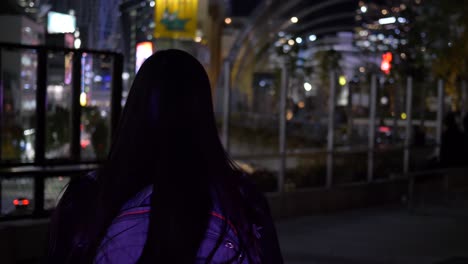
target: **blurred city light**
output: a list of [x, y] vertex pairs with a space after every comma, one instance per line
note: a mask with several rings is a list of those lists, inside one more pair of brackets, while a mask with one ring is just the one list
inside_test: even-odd
[[317, 40], [317, 36], [313, 34], [309, 36], [309, 40], [312, 42], [316, 40]]
[[291, 39], [289, 40], [288, 41], [288, 45], [292, 46], [296, 43], [295, 42], [293, 39]]
[[155, 5], [155, 1], [151, 1], [150, 3], [150, 7], [154, 7]]
[[296, 17], [291, 17], [290, 21], [293, 23], [298, 23], [299, 19]]
[[393, 61], [393, 56], [391, 52], [387, 52], [382, 55], [381, 69], [385, 74], [389, 74], [392, 67], [391, 65], [392, 59]]
[[80, 95], [80, 104], [83, 108], [84, 107], [87, 105], [87, 96], [85, 92], [82, 92]]
[[406, 120], [407, 118], [407, 114], [403, 112], [402, 114], [401, 112], [401, 119]]
[[406, 23], [407, 22], [406, 18], [402, 17], [399, 17], [398, 20], [399, 23]]
[[297, 37], [295, 41], [299, 44], [301, 44], [303, 40], [301, 39], [303, 38]]
[[122, 79], [124, 80], [128, 80], [130, 76], [131, 75], [127, 72], [123, 72], [122, 75]]
[[311, 91], [312, 90], [312, 86], [309, 82], [305, 82], [304, 85], [304, 89], [307, 91]]
[[33, 129], [28, 129], [23, 132], [24, 136], [28, 136], [34, 134], [35, 132], [35, 130]]
[[227, 23], [228, 25], [232, 23], [232, 19], [228, 17], [227, 18], [226, 17], [224, 21], [226, 25]]
[[378, 20], [379, 24], [384, 25], [388, 24], [392, 24], [396, 22], [397, 21], [395, 17], [389, 17], [385, 18], [382, 18]]
[[360, 9], [362, 13], [366, 13], [367, 11], [367, 6], [361, 6], [361, 7]]
[[384, 97], [381, 98], [381, 104], [383, 105], [387, 105], [389, 100], [388, 99], [388, 98], [384, 96]]
[[94, 78], [94, 82], [102, 82], [103, 79], [100, 75], [96, 75]]
[[47, 32], [50, 33], [70, 33], [75, 32], [76, 28], [76, 18], [71, 14], [64, 14], [56, 12], [50, 12], [48, 13], [47, 24]]
[[342, 75], [342, 76], [339, 77], [339, 83], [341, 86], [345, 86], [347, 82], [346, 77]]
[[74, 45], [75, 49], [79, 49], [81, 46], [81, 41], [78, 37], [76, 40], [75, 38]]

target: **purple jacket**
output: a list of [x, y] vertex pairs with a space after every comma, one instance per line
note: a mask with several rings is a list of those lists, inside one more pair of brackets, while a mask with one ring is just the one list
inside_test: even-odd
[[[118, 217], [115, 218], [99, 248], [98, 253], [95, 259], [95, 264], [104, 264], [123, 263], [128, 264], [137, 262], [141, 254], [145, 244], [149, 223], [150, 199], [152, 192], [152, 186], [148, 186], [140, 192], [123, 206]], [[206, 263], [206, 259], [215, 247], [218, 239], [226, 223], [228, 229], [221, 245], [216, 251], [211, 263], [227, 263], [238, 255], [240, 256], [238, 260], [230, 263], [248, 264], [247, 258], [242, 258], [243, 253], [238, 244], [238, 240], [234, 226], [222, 215], [218, 205], [215, 200], [215, 205], [211, 215], [205, 237], [200, 246], [196, 263]], [[273, 264], [276, 263], [283, 263], [273, 223], [269, 214], [268, 208], [263, 208], [268, 211], [266, 216], [265, 226], [256, 227], [263, 253], [261, 257], [263, 263]]]

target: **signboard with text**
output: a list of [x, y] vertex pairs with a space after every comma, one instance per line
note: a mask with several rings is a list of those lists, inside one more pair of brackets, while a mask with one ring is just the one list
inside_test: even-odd
[[155, 7], [155, 27], [154, 36], [157, 38], [184, 39], [191, 39], [195, 38], [197, 26], [198, 0], [157, 0]]

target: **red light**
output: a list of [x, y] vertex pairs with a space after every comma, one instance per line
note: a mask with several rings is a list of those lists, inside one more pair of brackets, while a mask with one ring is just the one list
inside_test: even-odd
[[29, 205], [30, 203], [28, 199], [24, 199], [22, 202], [23, 205]]
[[90, 143], [90, 140], [88, 139], [84, 139], [80, 141], [80, 144], [83, 149], [87, 147]]
[[18, 199], [15, 199], [13, 202], [13, 203], [15, 206], [19, 205], [19, 203]]
[[382, 55], [381, 69], [385, 74], [389, 74], [391, 69], [391, 63], [393, 59], [392, 53], [391, 52], [387, 52]]
[[380, 126], [379, 128], [379, 132], [383, 133], [387, 133], [390, 132], [391, 128], [390, 130], [390, 127], [386, 126]]
[[383, 61], [381, 65], [381, 70], [387, 74], [389, 74], [391, 67], [390, 63], [386, 61]]

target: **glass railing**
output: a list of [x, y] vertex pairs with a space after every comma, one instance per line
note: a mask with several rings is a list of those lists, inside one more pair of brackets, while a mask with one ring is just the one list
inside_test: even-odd
[[108, 152], [111, 138], [122, 108], [122, 87], [123, 55], [114, 52], [41, 46], [0, 43], [0, 214], [0, 219], [44, 216], [55, 207], [57, 200], [71, 178], [97, 168]]

